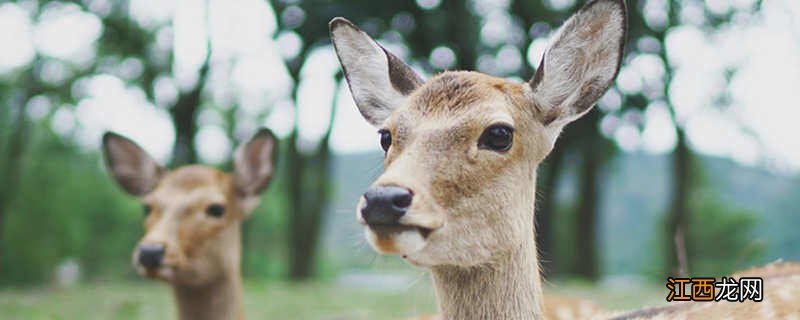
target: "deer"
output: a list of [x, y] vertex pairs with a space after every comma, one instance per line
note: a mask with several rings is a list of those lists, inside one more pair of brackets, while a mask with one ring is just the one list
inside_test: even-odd
[[[383, 171], [359, 199], [356, 210], [356, 221], [362, 225], [367, 242], [380, 254], [397, 255], [412, 265], [426, 269], [431, 274], [440, 320], [497, 319], [544, 319], [542, 285], [535, 239], [534, 220], [537, 168], [551, 151], [565, 126], [588, 112], [613, 83], [622, 63], [627, 31], [627, 9], [623, 0], [591, 0], [565, 21], [554, 34], [535, 73], [529, 81], [520, 83], [473, 71], [445, 71], [426, 79], [348, 20], [338, 16], [329, 22], [330, 36], [355, 105], [365, 120], [378, 129], [380, 145], [384, 152]], [[760, 305], [751, 303], [723, 304], [711, 304], [715, 309]], [[658, 317], [657, 311], [632, 317]], [[597, 317], [611, 317], [615, 315], [598, 311]]]
[[267, 129], [262, 129], [235, 150], [232, 173], [226, 173], [205, 165], [185, 165], [169, 171], [160, 165], [132, 140], [113, 132], [104, 133], [102, 140], [102, 147], [107, 169], [120, 188], [143, 203], [145, 233], [133, 251], [132, 262], [137, 273], [143, 277], [161, 280], [171, 285], [179, 319], [244, 319], [243, 292], [240, 268], [241, 250], [241, 224], [260, 203], [260, 194], [268, 185], [273, 174], [277, 150], [276, 137]]
[[[548, 294], [543, 297], [543, 314], [545, 319], [567, 320], [586, 319], [591, 319], [598, 314], [604, 314], [606, 311], [594, 302], [589, 300], [553, 294]], [[438, 315], [427, 315], [407, 319], [410, 320], [438, 320]]]

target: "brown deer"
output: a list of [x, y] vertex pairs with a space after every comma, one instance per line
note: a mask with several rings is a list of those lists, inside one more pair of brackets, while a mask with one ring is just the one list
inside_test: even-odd
[[[588, 300], [575, 298], [552, 294], [543, 295], [543, 315], [545, 319], [568, 320], [587, 319], [591, 319], [600, 314], [607, 312], [593, 302]], [[438, 320], [437, 315], [429, 315], [412, 318], [408, 320]]]
[[241, 224], [259, 203], [261, 193], [267, 186], [273, 174], [276, 150], [276, 140], [270, 130], [262, 129], [236, 150], [234, 161], [234, 173], [227, 174], [208, 166], [190, 165], [171, 170], [164, 169], [134, 142], [120, 135], [109, 132], [103, 136], [103, 150], [109, 171], [121, 188], [129, 194], [138, 197], [144, 204], [145, 234], [133, 252], [133, 265], [141, 276], [167, 281], [172, 287], [180, 319], [244, 319], [242, 283], [240, 272], [241, 238]]
[[379, 129], [380, 143], [385, 152], [384, 171], [359, 201], [356, 215], [369, 243], [380, 253], [399, 255], [409, 263], [431, 270], [440, 317], [444, 319], [543, 319], [543, 300], [534, 231], [534, 206], [537, 166], [548, 154], [565, 125], [587, 113], [612, 84], [620, 68], [627, 29], [626, 5], [622, 0], [594, 0], [585, 5], [556, 32], [534, 76], [528, 83], [517, 83], [475, 72], [445, 72], [426, 80], [347, 20], [337, 17], [330, 22], [331, 38], [356, 105], [365, 119]]

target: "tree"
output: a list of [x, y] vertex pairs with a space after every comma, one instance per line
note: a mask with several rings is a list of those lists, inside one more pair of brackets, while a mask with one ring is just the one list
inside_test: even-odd
[[[690, 196], [693, 192], [694, 178], [697, 174], [694, 170], [693, 155], [684, 126], [684, 122], [678, 118], [675, 105], [670, 95], [670, 90], [674, 77], [674, 64], [667, 53], [667, 37], [670, 29], [682, 25], [696, 23], [689, 21], [682, 21], [681, 10], [694, 8], [686, 5], [700, 5], [691, 1], [681, 2], [670, 1], [666, 3], [664, 20], [659, 23], [649, 22], [645, 13], [649, 0], [632, 5], [629, 16], [629, 43], [636, 44], [641, 39], [648, 38], [655, 39], [658, 44], [657, 55], [665, 67], [665, 73], [662, 80], [661, 91], [655, 98], [665, 104], [670, 112], [671, 119], [675, 127], [676, 145], [672, 153], [672, 183], [670, 199], [670, 209], [667, 216], [665, 228], [666, 232], [665, 246], [667, 257], [667, 269], [670, 274], [681, 275], [689, 275], [689, 266], [687, 250], [687, 223], [691, 218]], [[704, 18], [700, 23], [704, 26], [718, 27], [723, 24], [729, 22], [737, 11], [733, 10], [723, 15], [713, 14], [704, 3], [702, 6]], [[624, 101], [638, 107], [645, 106], [650, 98], [641, 93], [624, 97]], [[757, 0], [750, 9], [739, 10], [739, 12], [751, 13], [758, 10], [761, 5], [761, 1]], [[643, 53], [637, 50], [637, 54]]]
[[20, 174], [23, 163], [22, 161], [27, 144], [30, 128], [26, 117], [28, 102], [32, 97], [39, 93], [41, 86], [36, 77], [34, 69], [39, 58], [36, 56], [33, 61], [34, 63], [23, 71], [21, 77], [21, 90], [10, 98], [10, 109], [14, 111], [8, 113], [15, 117], [11, 122], [10, 131], [6, 148], [6, 152], [5, 159], [1, 162], [2, 166], [0, 169], [0, 240], [2, 240], [4, 232], [6, 216], [11, 203], [20, 180]]
[[[126, 3], [115, 3], [109, 14], [104, 17], [102, 21], [105, 30], [99, 42], [100, 46], [99, 53], [106, 56], [135, 58], [142, 62], [143, 68], [142, 75], [135, 79], [136, 85], [143, 89], [149, 101], [156, 105], [154, 88], [156, 79], [160, 76], [174, 76], [173, 64], [174, 58], [172, 47], [156, 50], [156, 39], [158, 31], [165, 26], [158, 26], [152, 29], [145, 28], [132, 19]], [[164, 106], [169, 112], [175, 131], [175, 141], [170, 162], [173, 167], [198, 162], [195, 140], [197, 129], [196, 117], [201, 108], [203, 91], [211, 68], [210, 63], [212, 57], [210, 36], [207, 35], [205, 57], [197, 72], [197, 79], [193, 85], [188, 88], [179, 91], [178, 95], [172, 105]], [[151, 56], [153, 52], [166, 52], [166, 59], [155, 59]], [[206, 13], [208, 12], [208, 2], [205, 1]]]

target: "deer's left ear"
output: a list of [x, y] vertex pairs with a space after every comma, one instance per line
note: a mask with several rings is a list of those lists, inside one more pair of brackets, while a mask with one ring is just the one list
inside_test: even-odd
[[558, 130], [566, 124], [578, 118], [587, 112], [612, 84], [620, 68], [627, 30], [626, 6], [623, 0], [592, 0], [568, 19], [556, 33], [547, 50], [534, 77], [529, 82], [540, 120], [546, 126]]
[[418, 75], [407, 65], [384, 48], [346, 19], [340, 17], [332, 19], [329, 25], [332, 42], [338, 57], [356, 105], [364, 118], [374, 126], [380, 126], [393, 110], [401, 104], [407, 95], [423, 83], [422, 78]]
[[113, 132], [107, 132], [103, 135], [102, 142], [102, 150], [107, 165], [107, 169], [121, 188], [129, 194], [134, 196], [141, 197], [153, 191], [156, 187], [166, 170], [162, 167], [139, 146], [131, 140]]
[[260, 130], [249, 140], [238, 148], [235, 153], [234, 164], [234, 172], [233, 177], [236, 190], [239, 195], [244, 198], [252, 198], [257, 199], [259, 194], [266, 188], [273, 175], [277, 151], [277, 141], [272, 132], [265, 128]]

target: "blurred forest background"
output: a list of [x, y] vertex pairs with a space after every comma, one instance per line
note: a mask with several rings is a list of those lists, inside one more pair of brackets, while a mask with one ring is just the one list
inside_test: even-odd
[[[380, 171], [381, 157], [376, 134], [356, 113], [329, 42], [327, 23], [334, 16], [346, 16], [426, 76], [443, 70], [468, 69], [524, 81], [533, 74], [551, 33], [584, 1], [567, 0], [349, 1], [302, 0], [192, 1], [29, 0], [0, 3], [0, 197], [0, 287], [16, 288], [57, 282], [59, 271], [77, 269], [83, 282], [135, 279], [129, 256], [142, 231], [142, 205], [122, 193], [104, 171], [98, 147], [103, 130], [115, 130], [130, 137], [170, 167], [199, 162], [230, 169], [230, 154], [237, 142], [266, 124], [282, 137], [278, 173], [260, 207], [245, 225], [243, 274], [250, 279], [379, 281], [364, 274], [418, 273], [397, 259], [377, 257], [366, 245], [352, 215], [358, 197]], [[593, 112], [568, 127], [551, 155], [540, 168], [537, 223], [545, 273], [551, 278], [596, 281], [635, 276], [662, 282], [666, 275], [718, 276], [741, 268], [778, 259], [800, 260], [800, 185], [797, 128], [779, 121], [797, 114], [797, 93], [786, 81], [800, 78], [800, 8], [795, 1], [717, 0], [630, 0], [628, 47], [619, 79]]]

